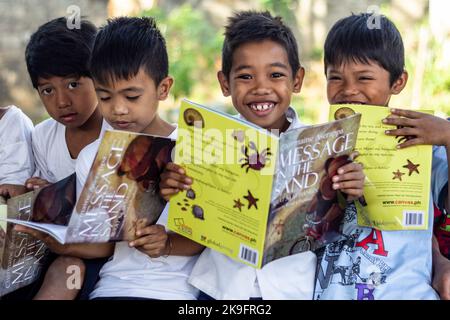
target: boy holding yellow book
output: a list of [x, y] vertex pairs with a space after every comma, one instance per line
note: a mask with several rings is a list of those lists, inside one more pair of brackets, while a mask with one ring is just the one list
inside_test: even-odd
[[[432, 246], [433, 204], [430, 199], [428, 214], [428, 228], [424, 230], [385, 231], [359, 226], [356, 217], [356, 211], [346, 217], [343, 227], [344, 238], [340, 241], [328, 245], [321, 255], [315, 291], [315, 299], [354, 299], [363, 300], [386, 299], [437, 299], [438, 297], [431, 285], [432, 265]], [[384, 16], [379, 16], [381, 27], [377, 29], [370, 28], [370, 14], [361, 14], [347, 17], [337, 22], [329, 32], [325, 45], [325, 69], [327, 80], [327, 94], [330, 104], [362, 104], [388, 107], [392, 94], [399, 94], [406, 85], [408, 76], [404, 68], [404, 50], [401, 35], [393, 23]], [[440, 121], [428, 115], [402, 111], [393, 111], [393, 114], [408, 117], [412, 119], [385, 119], [384, 124], [399, 125], [414, 127], [397, 130], [389, 130], [388, 134], [396, 136], [415, 136], [416, 138], [399, 146], [404, 147], [416, 144], [447, 144], [434, 138], [422, 126], [418, 128], [416, 118], [428, 119], [430, 125]], [[433, 152], [432, 183], [432, 199], [437, 200], [448, 180], [448, 166], [444, 148], [435, 148]], [[445, 267], [441, 267], [434, 272], [444, 272]]]
[[[300, 92], [305, 71], [300, 65], [296, 40], [289, 28], [282, 23], [281, 18], [273, 17], [268, 13], [248, 12], [241, 12], [230, 18], [226, 29], [222, 55], [222, 70], [217, 74], [224, 96], [231, 97], [233, 105], [244, 119], [268, 130], [278, 130], [280, 134], [302, 126], [294, 109], [290, 107], [291, 95]], [[308, 251], [278, 259], [258, 270], [239, 262], [235, 261], [221, 253], [207, 248], [200, 256], [191, 274], [189, 282], [203, 292], [199, 299], [211, 297], [215, 299], [242, 299], [247, 300], [252, 298], [275, 299], [312, 299], [317, 258], [312, 251]], [[361, 165], [353, 162], [339, 167], [337, 175], [333, 177], [333, 189], [343, 191], [350, 197], [357, 198], [361, 196], [364, 178]], [[186, 175], [185, 170], [175, 164], [168, 164], [161, 178], [161, 194], [167, 199], [181, 190], [187, 190], [192, 182]]]

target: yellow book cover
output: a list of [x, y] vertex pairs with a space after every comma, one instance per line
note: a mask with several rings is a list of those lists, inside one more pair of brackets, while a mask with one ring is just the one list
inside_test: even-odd
[[168, 228], [243, 263], [259, 268], [273, 260], [292, 254], [313, 249], [316, 243], [331, 239], [326, 236], [338, 231], [345, 202], [338, 204], [338, 194], [331, 187], [332, 183], [327, 172], [332, 172], [348, 161], [348, 154], [354, 149], [360, 116], [316, 126], [294, 129], [279, 136], [246, 121], [185, 100], [181, 104], [178, 137], [175, 150], [175, 161], [186, 169], [187, 175], [193, 178], [191, 189], [179, 193], [170, 200]]
[[329, 116], [330, 120], [343, 118], [354, 113], [362, 113], [361, 124], [356, 149], [360, 154], [357, 160], [363, 164], [366, 177], [364, 189], [364, 198], [357, 202], [358, 212], [358, 224], [383, 230], [424, 230], [428, 228], [428, 216], [432, 162], [432, 146], [416, 146], [403, 149], [396, 149], [397, 145], [410, 137], [394, 137], [385, 135], [385, 130], [392, 130], [393, 127], [382, 123], [383, 119], [391, 115], [387, 107], [360, 105], [331, 105]]

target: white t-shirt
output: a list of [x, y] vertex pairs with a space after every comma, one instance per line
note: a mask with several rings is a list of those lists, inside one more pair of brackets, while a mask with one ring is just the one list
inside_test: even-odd
[[6, 112], [0, 120], [0, 184], [11, 184], [24, 185], [26, 180], [32, 176], [34, 171], [34, 162], [31, 144], [31, 135], [33, 128], [33, 123], [20, 109], [14, 106], [9, 106]]
[[72, 174], [75, 170], [75, 165], [76, 159], [72, 158], [68, 149], [65, 136], [66, 127], [55, 120], [51, 118], [38, 124], [35, 128], [32, 135], [32, 143], [35, 160], [36, 168], [34, 175], [53, 183], [58, 181]]
[[315, 293], [315, 299], [362, 300], [392, 300], [405, 299], [410, 300], [439, 299], [431, 285], [432, 265], [432, 242], [434, 213], [433, 208], [433, 199], [437, 202], [438, 197], [448, 179], [448, 168], [445, 148], [436, 146], [433, 150], [432, 185], [429, 211], [428, 230], [420, 231], [380, 231], [370, 228], [358, 226], [355, 207], [346, 211], [343, 227], [343, 238], [337, 242], [327, 245], [322, 253], [317, 252], [319, 262]]
[[[311, 300], [313, 297], [316, 266], [316, 255], [310, 251], [297, 254], [272, 261], [259, 270], [236, 261], [217, 251], [206, 248], [199, 257], [188, 281], [195, 287], [217, 300], [247, 300], [252, 297], [261, 297], [266, 300], [275, 299], [304, 299]], [[291, 124], [288, 131], [302, 126], [294, 109], [288, 108], [286, 115]]]
[[[198, 292], [195, 288], [189, 285], [187, 281], [197, 257], [175, 256], [152, 258], [136, 249], [128, 247], [128, 242], [116, 242], [114, 254], [110, 260], [101, 268], [99, 280], [90, 296], [91, 299], [102, 297], [135, 297], [164, 300], [191, 300], [196, 299]], [[77, 185], [84, 185], [91, 166], [97, 152], [100, 141], [99, 139], [82, 150], [76, 163]], [[167, 221], [168, 205], [166, 205], [162, 214], [156, 224], [167, 226]], [[176, 139], [176, 130], [175, 130], [168, 138]]]
[[[66, 127], [55, 120], [51, 118], [42, 122], [35, 127], [32, 136], [32, 143], [36, 167], [35, 176], [42, 178], [52, 183], [56, 182], [74, 173], [77, 159], [73, 159], [68, 148], [65, 135]], [[111, 128], [109, 124], [103, 119], [100, 137], [104, 131]]]

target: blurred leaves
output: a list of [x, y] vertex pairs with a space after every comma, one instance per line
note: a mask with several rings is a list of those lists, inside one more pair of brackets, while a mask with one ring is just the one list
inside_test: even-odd
[[180, 97], [191, 95], [196, 85], [209, 86], [218, 86], [215, 75], [215, 70], [220, 58], [221, 47], [223, 39], [220, 30], [215, 29], [205, 16], [203, 11], [193, 9], [190, 4], [184, 4], [169, 12], [165, 12], [158, 8], [143, 12], [145, 15], [155, 17], [159, 27], [166, 39], [169, 56], [170, 73], [175, 79], [175, 84], [173, 88], [172, 93], [176, 99]]

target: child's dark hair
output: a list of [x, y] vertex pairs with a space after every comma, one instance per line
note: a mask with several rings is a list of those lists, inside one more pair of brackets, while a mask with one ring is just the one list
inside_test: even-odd
[[237, 13], [228, 19], [228, 24], [225, 28], [225, 37], [222, 50], [222, 71], [228, 79], [232, 66], [233, 53], [238, 47], [246, 43], [267, 40], [271, 40], [280, 44], [287, 52], [289, 62], [294, 76], [301, 66], [300, 63], [297, 42], [290, 28], [282, 23], [282, 17], [274, 17], [268, 12], [243, 11]]
[[[344, 63], [352, 61], [367, 64], [371, 61], [375, 62], [390, 73], [390, 86], [400, 77], [404, 70], [405, 66], [405, 59], [404, 48], [402, 38], [400, 33], [394, 24], [386, 16], [382, 15], [373, 16], [372, 14], [364, 13], [356, 15], [352, 15], [338, 21], [332, 28], [328, 34], [324, 47], [325, 55], [325, 73], [329, 65], [339, 66]], [[373, 24], [371, 19], [379, 19], [379, 25]]]
[[140, 69], [143, 68], [147, 75], [154, 81], [156, 86], [168, 75], [168, 55], [164, 38], [157, 27], [155, 20], [149, 17], [136, 18], [124, 17], [118, 17], [120, 18], [110, 19], [106, 25], [100, 29], [97, 35], [91, 57], [90, 68], [93, 78], [101, 84], [105, 84], [117, 81], [122, 79], [127, 80], [137, 75]]
[[97, 30], [94, 24], [87, 20], [82, 19], [80, 22], [80, 28], [69, 29], [67, 25], [67, 19], [64, 17], [60, 17], [43, 24], [31, 37], [26, 47], [25, 56], [28, 71], [34, 88], [38, 87], [38, 78], [49, 78], [53, 76], [68, 77], [66, 76], [90, 77], [90, 73], [88, 67], [89, 58]]

